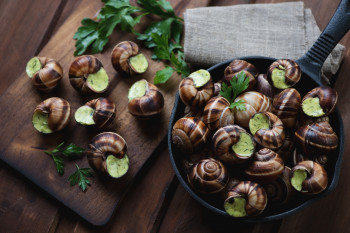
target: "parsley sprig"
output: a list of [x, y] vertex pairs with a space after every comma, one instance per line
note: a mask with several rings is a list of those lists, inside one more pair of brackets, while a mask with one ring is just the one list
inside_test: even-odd
[[78, 184], [78, 186], [83, 190], [81, 191], [85, 191], [87, 187], [87, 185], [90, 185], [90, 182], [87, 177], [91, 177], [92, 176], [91, 169], [89, 168], [81, 168], [76, 164], [75, 164], [77, 169], [73, 174], [69, 176], [68, 180], [69, 180], [71, 186]]
[[50, 156], [53, 160], [55, 164], [57, 172], [61, 175], [64, 173], [64, 159], [59, 155], [61, 154], [65, 156], [66, 158], [71, 159], [81, 155], [85, 152], [84, 148], [79, 147], [76, 145], [72, 143], [70, 144], [64, 149], [61, 147], [63, 146], [65, 142], [62, 142], [52, 150], [50, 151], [44, 151], [44, 153]]
[[233, 76], [231, 80], [230, 81], [230, 85], [227, 85], [227, 84], [223, 82], [221, 88], [220, 95], [225, 98], [230, 102], [230, 107], [231, 109], [235, 108], [242, 111], [246, 109], [244, 104], [244, 100], [241, 100], [235, 101], [236, 97], [241, 93], [248, 88], [249, 84], [249, 78], [247, 77], [246, 76], [244, 72], [241, 72], [237, 75]]
[[[165, 60], [170, 62], [171, 66], [166, 66], [163, 70], [159, 70], [156, 74], [154, 80], [154, 84], [165, 83], [171, 76], [175, 72], [185, 77], [189, 75], [189, 68], [184, 59], [180, 42], [183, 26], [183, 19], [175, 15], [174, 10], [169, 2], [165, 0], [136, 0], [141, 7], [130, 5], [129, 0], [102, 0], [104, 4], [97, 17], [97, 21], [85, 17], [81, 22], [82, 26], [78, 28], [73, 38], [76, 39], [76, 50], [74, 53], [75, 56], [83, 54], [91, 46], [90, 53], [96, 53], [101, 52], [106, 44], [108, 43], [109, 37], [119, 24], [122, 31], [130, 32], [136, 35], [138, 40], [141, 40], [147, 48], [153, 49], [152, 59], [159, 60]], [[135, 31], [135, 25], [139, 23], [143, 17], [150, 14], [158, 16], [162, 19], [152, 23], [142, 32]]]

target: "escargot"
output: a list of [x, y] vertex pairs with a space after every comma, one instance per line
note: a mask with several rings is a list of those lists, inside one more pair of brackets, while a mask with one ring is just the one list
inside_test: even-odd
[[114, 103], [107, 99], [102, 97], [95, 99], [89, 101], [84, 105], [77, 109], [75, 113], [75, 120], [79, 123], [83, 125], [93, 125], [97, 127], [97, 128], [101, 128], [105, 126], [107, 126], [112, 122], [115, 117], [116, 108]]
[[76, 58], [72, 63], [69, 69], [69, 79], [72, 86], [80, 93], [84, 95], [88, 95], [96, 93], [101, 93], [107, 90], [109, 83], [109, 78], [100, 60], [95, 57], [91, 55], [85, 55]]
[[192, 188], [199, 192], [208, 194], [213, 193], [217, 193], [224, 189], [228, 181], [229, 177], [228, 171], [226, 167], [219, 161], [212, 158], [208, 158], [200, 161], [192, 167], [191, 171], [188, 175], [188, 181]]
[[295, 61], [288, 59], [281, 59], [272, 63], [269, 68], [266, 74], [269, 81], [275, 88], [280, 89], [285, 89], [293, 86], [297, 83], [299, 82], [301, 75], [301, 70], [299, 66]]
[[148, 82], [144, 78], [134, 83], [129, 90], [128, 95], [128, 111], [134, 116], [140, 118], [148, 118], [155, 115], [159, 114], [162, 110], [164, 106], [164, 99], [163, 95], [156, 86]]
[[53, 90], [59, 83], [63, 76], [63, 70], [61, 66], [58, 62], [53, 59], [44, 57], [32, 57], [28, 62], [26, 66], [26, 72], [30, 79], [31, 78], [32, 85], [39, 90], [45, 92], [49, 92]]
[[243, 72], [245, 76], [249, 78], [249, 84], [247, 89], [245, 90], [247, 91], [252, 90], [256, 82], [256, 79], [258, 75], [258, 73], [254, 65], [248, 62], [243, 60], [235, 59], [225, 68], [224, 73], [224, 77], [223, 81], [228, 84], [230, 84], [230, 80], [234, 77], [237, 77], [239, 73]]
[[111, 62], [114, 68], [118, 73], [132, 75], [145, 73], [148, 67], [148, 62], [144, 54], [139, 52], [139, 46], [135, 43], [131, 41], [124, 41], [119, 43], [113, 48], [113, 50], [111, 56]]
[[108, 175], [113, 178], [119, 178], [126, 174], [129, 168], [129, 159], [127, 153], [127, 145], [124, 139], [119, 135], [115, 133], [111, 132], [104, 132], [95, 136], [91, 141], [89, 145], [89, 149], [87, 151], [87, 158], [89, 163], [92, 168], [100, 174], [104, 175]]
[[45, 100], [38, 105], [35, 109], [32, 118], [32, 122], [35, 129], [42, 133], [48, 134], [64, 129], [67, 125], [69, 120], [70, 114], [70, 107], [69, 102], [65, 100], [57, 97], [52, 97]]
[[203, 118], [203, 122], [206, 124], [209, 129], [215, 131], [219, 128], [224, 126], [229, 125], [234, 123], [234, 114], [230, 107], [230, 103], [223, 97], [212, 97], [207, 103], [204, 108]]

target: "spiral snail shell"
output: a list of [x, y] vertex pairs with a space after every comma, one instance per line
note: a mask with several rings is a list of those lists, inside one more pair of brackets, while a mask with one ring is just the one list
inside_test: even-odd
[[145, 73], [148, 67], [148, 62], [146, 58], [143, 54], [139, 52], [139, 46], [135, 43], [131, 41], [123, 41], [116, 45], [113, 49], [111, 56], [111, 62], [114, 68], [118, 73], [132, 75]]
[[209, 131], [205, 124], [201, 121], [193, 117], [185, 117], [178, 120], [174, 125], [172, 131], [172, 141], [175, 146], [182, 152], [186, 154], [190, 154], [195, 152], [195, 151], [200, 149], [207, 141]]
[[31, 78], [32, 85], [39, 90], [45, 92], [49, 92], [53, 90], [59, 83], [63, 76], [63, 70], [61, 66], [58, 62], [53, 59], [44, 57], [34, 57], [29, 60], [26, 66], [26, 71], [27, 75]]
[[249, 181], [242, 181], [236, 185], [227, 193], [226, 198], [224, 202], [224, 208], [227, 213], [231, 216], [236, 217], [255, 216], [260, 214], [265, 208], [267, 204], [267, 196], [265, 191], [263, 187], [257, 183]]
[[308, 156], [301, 153], [300, 152], [300, 151], [296, 149], [293, 151], [292, 158], [292, 162], [294, 166], [301, 162], [306, 160], [310, 160], [316, 162], [321, 165], [324, 166], [327, 164], [328, 160], [328, 156], [325, 154], [316, 154]]
[[67, 126], [69, 120], [70, 114], [70, 107], [69, 102], [65, 100], [57, 97], [52, 97], [47, 99], [42, 102], [35, 108], [32, 119], [32, 122], [35, 129], [42, 133], [49, 134], [61, 130]]
[[256, 80], [256, 88], [257, 92], [264, 94], [266, 96], [272, 100], [274, 96], [274, 92], [273, 88], [267, 80], [267, 78], [266, 74], [259, 74]]
[[247, 61], [235, 59], [237, 60], [234, 60], [225, 68], [224, 73], [224, 77], [223, 81], [227, 83], [228, 84], [230, 84], [230, 80], [235, 76], [242, 72], [244, 73], [247, 78], [248, 76], [249, 81], [249, 85], [246, 91], [252, 90], [256, 82], [255, 78], [259, 75], [254, 65], [253, 65]]
[[275, 88], [280, 89], [285, 89], [293, 86], [297, 83], [299, 82], [301, 75], [301, 71], [299, 66], [295, 61], [288, 59], [281, 59], [272, 63], [269, 68], [267, 72], [267, 76], [268, 80]]
[[188, 181], [192, 188], [199, 192], [209, 194], [213, 193], [217, 193], [224, 189], [228, 181], [229, 177], [228, 171], [224, 165], [220, 161], [210, 158], [200, 161], [192, 167], [191, 171], [188, 175]]
[[69, 79], [72, 86], [80, 93], [84, 95], [88, 95], [96, 93], [101, 93], [107, 90], [109, 83], [109, 78], [100, 60], [95, 57], [91, 55], [85, 55], [76, 58], [72, 63], [69, 70]]
[[204, 108], [203, 119], [203, 121], [207, 126], [210, 130], [216, 131], [218, 128], [233, 124], [234, 122], [234, 116], [233, 112], [230, 107], [230, 103], [223, 97], [212, 97], [207, 103]]
[[87, 158], [89, 163], [92, 168], [101, 174], [108, 175], [113, 178], [117, 178], [121, 177], [126, 174], [129, 168], [129, 160], [127, 154], [127, 145], [124, 139], [119, 135], [115, 133], [111, 132], [104, 132], [95, 136], [91, 141], [89, 145], [89, 149], [87, 152]]

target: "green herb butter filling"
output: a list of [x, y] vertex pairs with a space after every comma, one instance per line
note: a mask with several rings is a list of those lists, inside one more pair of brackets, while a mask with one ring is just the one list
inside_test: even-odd
[[95, 91], [97, 92], [101, 92], [107, 89], [109, 83], [109, 79], [107, 74], [104, 68], [101, 68], [99, 71], [93, 74], [89, 74], [87, 78], [87, 82], [89, 87]]
[[106, 160], [107, 168], [107, 170], [110, 176], [114, 178], [118, 178], [124, 175], [128, 171], [129, 165], [129, 160], [127, 155], [126, 155], [122, 158], [119, 159], [112, 155], [109, 155]]
[[83, 125], [91, 125], [95, 124], [94, 120], [93, 119], [93, 115], [95, 111], [94, 109], [88, 106], [83, 106], [79, 108], [78, 108], [76, 112], [75, 113], [75, 120], [79, 123]]
[[196, 88], [202, 87], [204, 85], [210, 80], [210, 73], [208, 71], [201, 69], [199, 70], [194, 72], [189, 75], [190, 79], [191, 77], [193, 81]]
[[48, 120], [49, 114], [38, 111], [33, 114], [32, 122], [34, 126], [34, 128], [38, 130], [39, 132], [44, 133], [52, 133], [53, 131], [49, 128], [48, 124]]
[[256, 114], [250, 119], [249, 124], [249, 128], [252, 135], [255, 135], [256, 132], [261, 129], [270, 129], [270, 125], [268, 117], [265, 114], [259, 113], [257, 114]]
[[143, 73], [147, 70], [148, 66], [148, 62], [145, 56], [141, 53], [137, 55], [130, 58], [129, 60], [130, 64], [134, 70], [138, 73]]
[[320, 101], [318, 97], [314, 97], [316, 98], [309, 98], [305, 99], [302, 103], [302, 109], [305, 114], [312, 117], [320, 117], [326, 114], [324, 112], [320, 105]]
[[244, 198], [240, 197], [235, 197], [237, 198], [233, 198], [233, 202], [231, 203], [228, 201], [225, 202], [224, 207], [225, 211], [231, 216], [236, 217], [243, 217], [247, 216], [247, 214], [245, 210], [246, 201]]
[[128, 97], [129, 101], [130, 101], [135, 98], [139, 98], [145, 95], [147, 90], [147, 81], [145, 80], [141, 80], [134, 83], [129, 90], [128, 95]]
[[232, 146], [232, 150], [237, 154], [241, 156], [250, 156], [253, 154], [254, 150], [254, 145], [251, 136], [246, 133], [242, 132], [240, 134], [240, 138], [237, 143]]
[[32, 57], [34, 58], [31, 58], [28, 62], [26, 66], [26, 72], [29, 77], [32, 78], [36, 72], [40, 70], [42, 67], [42, 66], [39, 59], [36, 57]]
[[295, 170], [291, 179], [291, 183], [294, 188], [299, 191], [301, 191], [302, 187], [302, 184], [304, 180], [305, 180], [307, 176], [307, 172], [304, 170]]
[[285, 89], [290, 87], [285, 83], [285, 69], [284, 67], [280, 65], [279, 67], [275, 68], [272, 72], [271, 77], [273, 84], [273, 86], [279, 89]]

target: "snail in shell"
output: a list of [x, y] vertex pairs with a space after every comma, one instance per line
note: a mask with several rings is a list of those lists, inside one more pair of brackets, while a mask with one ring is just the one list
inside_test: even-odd
[[63, 70], [61, 66], [58, 62], [53, 59], [44, 57], [32, 57], [28, 62], [26, 66], [26, 72], [31, 80], [33, 86], [39, 90], [45, 92], [49, 92], [53, 90], [59, 83], [63, 76]]
[[63, 129], [67, 126], [69, 120], [70, 114], [70, 107], [69, 102], [65, 100], [57, 97], [52, 97], [45, 100], [38, 105], [35, 109], [32, 117], [32, 121], [34, 128], [40, 132], [45, 134], [49, 134]]
[[256, 82], [256, 78], [258, 75], [258, 73], [254, 65], [253, 65], [247, 61], [235, 59], [237, 60], [234, 60], [225, 68], [224, 73], [224, 80], [222, 80], [228, 84], [230, 84], [231, 79], [236, 76], [237, 77], [242, 71], [245, 75], [249, 80], [249, 85], [246, 91], [252, 90]]
[[162, 110], [164, 106], [164, 98], [162, 94], [156, 86], [148, 82], [144, 78], [134, 83], [129, 90], [128, 95], [128, 111], [134, 116], [140, 118], [148, 118], [155, 115], [159, 114]]
[[106, 91], [109, 85], [109, 78], [100, 60], [95, 57], [91, 55], [85, 55], [76, 58], [72, 63], [69, 69], [69, 79], [72, 86], [80, 93], [84, 95], [89, 95], [97, 93], [102, 93]]
[[267, 78], [266, 74], [259, 74], [257, 78], [256, 79], [256, 91], [263, 94], [272, 100], [274, 96], [274, 92], [273, 88], [268, 81]]
[[301, 70], [299, 66], [295, 61], [288, 59], [281, 59], [272, 63], [269, 68], [267, 72], [267, 78], [269, 81], [275, 88], [280, 89], [285, 89], [293, 86], [297, 83], [299, 82], [301, 75]]
[[76, 110], [75, 115], [75, 120], [79, 123], [83, 125], [92, 125], [98, 128], [101, 128], [107, 126], [114, 120], [115, 116], [116, 108], [114, 103], [107, 99], [102, 97], [101, 97], [87, 102], [87, 103]]
[[148, 67], [148, 62], [144, 54], [139, 52], [139, 46], [135, 43], [131, 41], [124, 41], [117, 44], [113, 49], [111, 56], [111, 62], [114, 68], [118, 73], [122, 74], [133, 75], [145, 73]]
[[129, 168], [129, 159], [127, 153], [127, 145], [124, 139], [119, 135], [115, 133], [111, 132], [104, 132], [95, 136], [91, 141], [89, 145], [89, 149], [87, 151], [87, 158], [90, 165], [93, 169], [99, 173], [104, 175], [108, 175], [113, 178], [119, 178], [126, 174]]

